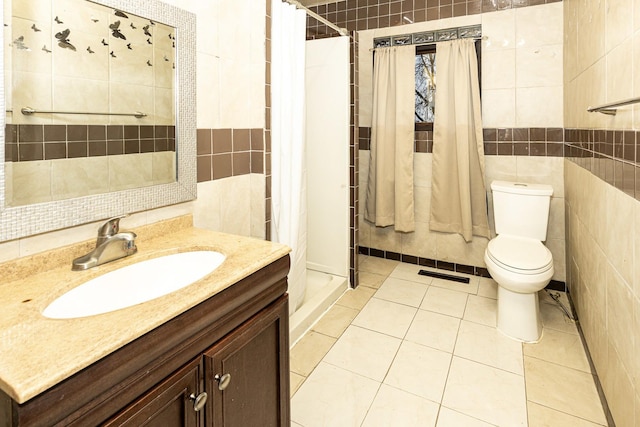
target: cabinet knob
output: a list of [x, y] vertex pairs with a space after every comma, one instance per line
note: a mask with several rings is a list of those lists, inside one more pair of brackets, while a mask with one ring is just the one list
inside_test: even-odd
[[189, 397], [189, 399], [193, 401], [194, 403], [194, 411], [199, 412], [205, 405], [208, 397], [206, 392], [202, 392], [196, 396], [195, 393], [191, 393]]
[[222, 375], [216, 374], [213, 379], [217, 382], [218, 382], [218, 386], [219, 390], [224, 390], [228, 387], [229, 383], [230, 385], [231, 375], [228, 373], [221, 376]]

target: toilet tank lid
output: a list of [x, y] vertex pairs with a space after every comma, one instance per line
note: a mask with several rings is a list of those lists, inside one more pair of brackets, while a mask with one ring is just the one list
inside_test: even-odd
[[494, 191], [519, 194], [523, 194], [539, 196], [551, 196], [553, 193], [553, 189], [552, 185], [542, 184], [524, 183], [520, 182], [498, 181], [493, 181], [490, 188]]

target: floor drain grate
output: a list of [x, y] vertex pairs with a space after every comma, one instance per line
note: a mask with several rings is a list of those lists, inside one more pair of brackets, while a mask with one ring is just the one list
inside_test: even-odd
[[427, 270], [420, 270], [418, 273], [419, 275], [428, 276], [441, 279], [453, 281], [461, 283], [469, 284], [470, 280], [468, 277], [463, 277], [447, 274], [429, 271]]

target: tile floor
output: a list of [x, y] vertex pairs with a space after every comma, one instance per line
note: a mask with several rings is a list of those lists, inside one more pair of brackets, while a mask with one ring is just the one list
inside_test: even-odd
[[492, 280], [472, 276], [469, 285], [417, 275], [422, 267], [362, 255], [360, 262], [360, 287], [345, 294], [293, 348], [291, 354], [292, 426], [431, 426], [444, 427], [505, 426], [574, 426], [581, 427], [607, 425], [577, 328], [543, 292], [541, 307], [545, 329], [541, 343], [523, 345], [504, 336], [495, 328], [496, 284]]

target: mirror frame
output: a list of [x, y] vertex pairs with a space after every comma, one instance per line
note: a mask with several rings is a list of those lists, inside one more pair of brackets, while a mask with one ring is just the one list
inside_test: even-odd
[[[0, 242], [93, 222], [112, 217], [156, 208], [193, 200], [197, 195], [196, 170], [196, 18], [194, 14], [157, 0], [82, 0], [117, 9], [172, 26], [176, 29], [176, 77], [175, 81], [176, 123], [176, 160], [177, 182], [82, 197], [15, 207], [7, 207], [5, 201], [5, 136], [6, 114], [2, 114], [0, 129]], [[4, 34], [0, 33], [0, 52], [2, 64], [0, 68], [0, 82], [4, 82], [4, 53], [5, 45]], [[6, 111], [4, 83], [0, 83], [0, 106]], [[4, 15], [0, 21], [4, 27]]]

